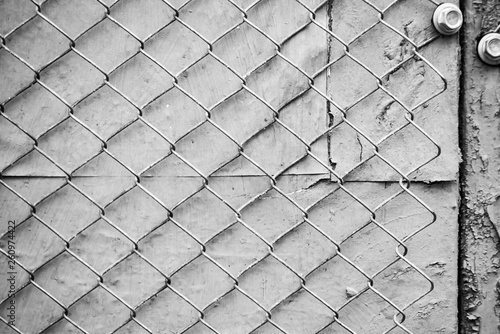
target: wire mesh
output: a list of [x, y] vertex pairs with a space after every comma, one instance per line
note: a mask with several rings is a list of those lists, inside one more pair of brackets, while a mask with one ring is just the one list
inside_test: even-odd
[[[209, 315], [221, 301], [235, 294], [260, 310], [264, 316], [250, 324], [247, 333], [266, 330], [283, 333], [294, 333], [281, 321], [275, 320], [277, 311], [301, 292], [325, 308], [329, 319], [310, 332], [325, 332], [335, 324], [338, 332], [356, 333], [341, 314], [354, 301], [368, 294], [376, 295], [393, 311], [393, 323], [383, 333], [399, 331], [413, 334], [404, 324], [408, 309], [433, 290], [433, 280], [409, 260], [407, 242], [436, 221], [436, 213], [410, 189], [412, 174], [438, 157], [442, 149], [415, 120], [415, 113], [424, 105], [445, 91], [447, 87], [447, 81], [420, 51], [436, 39], [437, 35], [418, 43], [387, 22], [384, 17], [399, 1], [393, 1], [382, 8], [368, 0], [362, 0], [378, 14], [378, 20], [349, 40], [344, 40], [332, 31], [331, 27], [317, 18], [318, 12], [336, 5], [325, 0], [310, 6], [307, 1], [291, 0], [305, 10], [304, 24], [281, 42], [253, 21], [252, 10], [268, 0], [258, 0], [244, 7], [232, 0], [223, 1], [239, 12], [239, 20], [218, 35], [206, 37], [204, 32], [193, 27], [184, 16], [184, 9], [197, 0], [190, 0], [180, 6], [161, 0], [163, 11], [171, 14], [171, 18], [149, 33], [138, 34], [113, 16], [113, 8], [126, 0], [112, 1], [94, 0], [101, 11], [100, 18], [84, 30], [76, 34], [64, 30], [45, 13], [45, 6], [54, 0], [40, 1], [31, 0], [36, 12], [1, 37], [3, 50], [30, 69], [35, 78], [0, 103], [2, 117], [31, 139], [33, 146], [1, 171], [0, 183], [31, 208], [31, 213], [19, 226], [33, 219], [49, 229], [65, 246], [33, 270], [15, 258], [16, 265], [29, 275], [29, 281], [16, 289], [16, 295], [26, 289], [49, 298], [59, 307], [60, 313], [38, 332], [49, 330], [64, 320], [83, 333], [93, 333], [72, 318], [71, 313], [76, 307], [88, 307], [81, 303], [88, 295], [104, 290], [108, 297], [119, 302], [116, 308], [128, 311], [130, 316], [105, 332], [115, 333], [128, 325], [151, 334], [161, 332], [139, 316], [142, 312], [151, 312], [151, 302], [166, 292], [187, 319], [170, 332], [183, 333], [199, 330], [200, 326], [212, 333], [224, 333]], [[374, 226], [396, 243], [396, 258], [374, 273], [369, 273], [344, 254], [341, 247], [344, 240], [335, 240], [310, 217], [311, 210], [338, 191], [348, 196], [368, 212], [371, 218], [350, 234], [355, 234], [367, 226]], [[67, 108], [68, 114], [36, 136], [32, 134], [6, 113], [5, 106], [36, 84]], [[46, 158], [64, 174], [65, 181], [35, 203], [8, 184], [5, 172], [34, 151]], [[411, 49], [411, 54], [385, 73], [379, 75], [350, 51], [350, 46], [373, 29], [381, 25], [400, 36]], [[65, 303], [37, 282], [37, 273], [50, 262], [63, 254], [84, 266], [98, 279], [85, 293], [69, 303]], [[173, 140], [144, 116], [144, 110], [161, 96], [175, 89], [205, 112], [205, 117]], [[146, 50], [145, 45], [167, 27], [174, 24], [193, 33], [206, 44], [206, 52], [176, 71], [170, 70]], [[134, 177], [134, 182], [103, 204], [74, 181], [76, 171], [103, 153]], [[15, 52], [9, 45], [11, 36], [34, 20], [41, 20], [52, 27], [69, 41], [69, 47], [46, 63], [37, 65]], [[105, 136], [75, 114], [75, 108], [102, 88], [110, 89], [134, 107], [135, 116]], [[213, 111], [239, 93], [245, 93], [263, 104], [272, 114], [272, 119], [247, 138], [237, 138], [214, 120]], [[274, 45], [274, 53], [243, 75], [217, 54], [217, 42], [245, 25]], [[317, 85], [317, 80], [342, 59], [349, 59], [368, 72], [377, 82], [377, 87], [348, 105], [342, 105]], [[184, 261], [171, 273], [166, 273], [141, 250], [140, 242], [168, 224], [172, 224], [200, 248], [196, 255]], [[350, 119], [349, 111], [376, 92], [383, 92], [404, 110], [404, 123], [378, 140], [373, 139]], [[63, 96], [43, 79], [42, 72], [71, 52], [100, 73], [103, 81], [87, 93], [77, 98]], [[104, 269], [96, 269], [72, 248], [72, 242], [100, 221], [104, 222], [129, 241], [128, 251]], [[38, 209], [44, 201], [69, 189], [77, 192], [99, 210], [98, 216], [92, 223], [68, 234], [57, 230]], [[112, 65], [99, 65], [79, 49], [78, 40], [104, 21], [109, 21], [139, 44], [138, 49]], [[333, 109], [340, 111], [340, 121], [331, 124], [314, 138], [305, 138], [280, 118], [280, 113], [290, 103], [311, 91], [321, 96], [333, 116]], [[238, 224], [268, 247], [266, 253], [242, 269], [237, 275], [210, 254], [211, 241]], [[69, 120], [74, 121], [99, 141], [100, 149], [70, 168], [38, 144], [57, 127]], [[378, 158], [399, 175], [399, 190], [376, 206], [371, 206], [350, 188], [346, 179], [354, 170], [374, 157]], [[268, 179], [268, 187], [237, 207], [212, 187], [212, 177], [236, 160], [243, 158]], [[308, 285], [309, 277], [327, 262], [336, 259], [364, 278], [365, 289], [353, 292], [351, 297], [340, 306], [333, 306], [317, 291]], [[343, 54], [328, 60], [327, 64], [311, 73], [294, 62], [282, 52], [289, 40], [311, 27], [318, 28], [327, 35], [330, 43], [341, 43]], [[331, 164], [314, 152], [314, 145], [336, 131], [341, 126], [348, 126], [373, 147], [372, 153], [341, 174]], [[248, 82], [262, 67], [276, 60], [283, 61], [307, 79], [307, 88], [287, 98], [286, 102], [276, 107]], [[326, 239], [334, 249], [333, 255], [301, 273], [276, 251], [279, 242], [305, 225]], [[338, 187], [305, 206], [280, 187], [280, 179], [291, 169], [305, 159], [311, 159], [329, 174]], [[210, 193], [218, 204], [231, 211], [233, 223], [222, 228], [208, 238], [201, 238], [176, 217], [175, 210], [202, 193]], [[386, 78], [407, 64], [417, 60], [423, 62], [443, 81], [440, 89], [412, 106], [405, 104], [385, 83]], [[144, 185], [145, 175], [166, 160], [174, 157], [202, 182], [173, 206], [164, 202], [159, 195]], [[303, 151], [295, 160], [272, 171], [246, 151], [249, 142], [272, 126], [278, 126], [301, 143]], [[238, 79], [238, 87], [217, 102], [195, 96], [182, 82], [181, 76], [206, 59], [214, 60]], [[300, 211], [301, 219], [271, 240], [245, 221], [243, 211], [271, 194], [285, 200], [293, 209]], [[202, 308], [173, 283], [176, 274], [201, 261], [217, 267], [230, 282], [231, 288], [210, 299]], [[293, 274], [300, 284], [270, 305], [266, 305], [240, 284], [243, 276], [267, 261], [273, 261]], [[224, 162], [209, 170], [192, 162], [177, 148], [180, 142], [207, 124], [213, 127], [237, 149], [226, 156]], [[166, 148], [166, 153], [144, 166], [134, 166], [108, 147], [109, 142], [138, 125], [154, 132]], [[434, 148], [434, 156], [404, 172], [380, 151], [381, 145], [409, 126], [427, 138]], [[162, 222], [139, 233], [132, 233], [119, 226], [110, 212], [115, 204], [128, 196], [137, 196], [138, 192], [165, 210]], [[399, 304], [378, 289], [375, 281], [378, 275], [396, 262], [403, 262], [427, 281], [427, 291], [405, 304]], [[154, 275], [160, 275], [162, 284], [133, 304], [117, 292], [106, 278], [106, 274], [123, 265], [141, 266], [133, 261], [151, 266]], [[164, 73], [165, 81], [157, 85], [161, 91], [153, 92], [154, 96], [144, 99], [129, 91], [125, 92], [112, 82], [111, 77], [124, 65], [140, 58], [152, 63]], [[409, 196], [433, 218], [401, 239], [378, 220], [376, 211], [403, 195]], [[8, 325], [15, 333], [27, 333], [18, 327]], [[1, 253], [8, 258], [8, 251], [2, 247]], [[1, 321], [9, 325], [9, 319], [2, 317]], [[436, 7], [439, 2], [427, 1]], [[0, 304], [9, 301], [8, 296]], [[195, 316], [185, 316], [194, 312]]]

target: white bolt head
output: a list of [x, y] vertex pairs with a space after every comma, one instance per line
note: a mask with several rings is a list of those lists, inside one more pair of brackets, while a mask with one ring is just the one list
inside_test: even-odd
[[494, 38], [496, 39], [491, 39], [487, 42], [486, 47], [486, 51], [490, 56], [495, 58], [500, 57], [500, 38]]
[[500, 65], [500, 33], [489, 33], [482, 37], [478, 45], [478, 53], [481, 60], [486, 63], [490, 65]]
[[433, 17], [433, 23], [435, 27], [441, 34], [446, 35], [451, 35], [457, 33], [460, 29], [463, 23], [463, 16], [461, 11], [459, 7], [453, 4], [449, 3], [445, 3], [438, 6], [435, 11]]

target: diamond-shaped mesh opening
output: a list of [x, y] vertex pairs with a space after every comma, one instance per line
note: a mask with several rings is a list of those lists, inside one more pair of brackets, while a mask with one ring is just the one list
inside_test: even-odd
[[308, 275], [307, 280], [307, 286], [315, 293], [330, 305], [336, 309], [338, 309], [348, 302], [352, 298], [363, 292], [366, 288], [368, 282], [365, 276], [354, 266], [338, 256], [334, 256]]
[[[166, 281], [164, 277], [151, 266], [137, 255], [133, 254], [117, 264], [103, 275], [104, 280], [111, 290], [130, 305], [134, 306], [139, 304], [162, 289], [165, 285]], [[128, 288], [131, 283], [136, 287], [133, 291]]]
[[[46, 178], [34, 176], [28, 180], [22, 177], [11, 177], [6, 182], [7, 185], [33, 203], [39, 202], [63, 185], [65, 181], [61, 178]], [[15, 200], [11, 203], [11, 207], [16, 208], [16, 210], [20, 215], [18, 216], [19, 222], [23, 222], [22, 215], [28, 218], [31, 211], [30, 207], [12, 192], [9, 190], [5, 190]], [[11, 210], [6, 210], [5, 216], [9, 215]]]
[[56, 58], [62, 53], [69, 49], [70, 40], [67, 38], [51, 25], [41, 18], [35, 17], [9, 36], [5, 43], [15, 52], [32, 66], [38, 69], [49, 63]]
[[33, 73], [29, 67], [24, 64], [4, 49], [0, 49], [0, 62], [6, 67], [11, 69], [8, 71], [2, 71], [0, 74], [0, 85], [4, 88], [0, 92], [0, 103], [5, 103], [11, 99], [29, 85], [33, 80]]
[[240, 89], [241, 85], [241, 80], [224, 65], [213, 57], [209, 55], [204, 57], [179, 75], [179, 85], [186, 90], [206, 107], [211, 107]]
[[62, 188], [51, 195], [37, 206], [37, 211], [39, 216], [45, 223], [67, 239], [73, 236], [96, 220], [99, 216], [99, 211], [97, 207], [80, 193], [71, 186], [67, 185]]
[[137, 54], [132, 58], [115, 70], [110, 77], [111, 84], [117, 88], [131, 100], [135, 105], [142, 106], [150, 102], [168, 89], [172, 87], [170, 75], [157, 64], [143, 54]]
[[318, 333], [325, 334], [347, 334], [353, 332], [349, 330], [344, 326], [339, 324], [339, 322], [334, 322], [334, 323], [330, 325]]
[[261, 326], [252, 332], [252, 333], [259, 334], [278, 334], [283, 332], [277, 327], [269, 322], [267, 322]]
[[149, 190], [155, 194], [158, 194], [157, 197], [167, 208], [173, 210], [182, 203], [196, 191], [203, 187], [203, 183], [201, 177], [192, 177], [157, 176], [153, 177], [145, 177], [142, 184]]
[[[108, 205], [121, 195], [121, 194], [135, 185], [135, 178], [126, 168], [113, 159], [106, 153], [101, 153], [79, 168], [73, 173], [74, 177], [73, 182], [76, 185], [95, 200], [99, 205], [104, 206]], [[111, 178], [107, 177], [110, 175], [114, 176]]]
[[320, 111], [324, 104], [324, 100], [322, 96], [313, 90], [309, 90], [297, 99], [292, 101], [283, 107], [280, 112], [280, 120], [298, 135], [308, 144], [320, 136], [322, 136], [327, 131], [328, 123], [327, 115], [326, 115]]
[[3, 119], [0, 123], [0, 125], [2, 128], [5, 139], [0, 144], [3, 152], [5, 152], [0, 161], [0, 165], [4, 168], [11, 165], [26, 154], [31, 151], [30, 146], [31, 139], [21, 131], [15, 126], [7, 121], [8, 120]]
[[184, 202], [198, 191], [203, 188], [203, 179], [192, 167], [188, 165], [182, 160], [175, 155], [171, 154], [153, 166], [143, 174], [143, 184], [148, 190], [152, 191], [159, 200], [168, 208], [173, 210]]
[[36, 83], [25, 90], [5, 105], [5, 113], [14, 121], [32, 136], [37, 137], [61, 121], [68, 115], [68, 107], [42, 86]]
[[69, 308], [69, 315], [76, 323], [94, 333], [102, 333], [111, 332], [120, 326], [122, 322], [126, 321], [130, 315], [128, 308], [120, 301], [102, 287], [98, 286]]
[[261, 99], [274, 108], [278, 109], [283, 106], [288, 102], [292, 100], [300, 93], [308, 88], [308, 81], [307, 77], [288, 62], [279, 57], [274, 57], [253, 72], [248, 79], [248, 85], [250, 89], [259, 95]]
[[262, 197], [251, 205], [246, 207], [242, 214], [242, 220], [254, 229], [267, 240], [273, 240], [277, 239], [302, 220], [302, 212], [291, 204], [290, 201], [280, 194], [275, 191], [270, 191], [268, 194]]
[[[71, 172], [81, 165], [95, 156], [100, 151], [101, 143], [96, 137], [77, 122], [72, 119], [68, 119], [61, 123], [39, 139], [40, 148], [42, 149], [66, 171]], [[60, 145], [58, 140], [63, 139], [64, 145]]]
[[[6, 276], [5, 280], [0, 283], [0, 288], [2, 292], [0, 295], [0, 299], [3, 300], [8, 299], [13, 292], [18, 291], [22, 287], [28, 284], [30, 277], [29, 272], [23, 269], [16, 272], [16, 284], [11, 285], [11, 283], [15, 283], [11, 279], [10, 275]], [[8, 273], [15, 269], [15, 263], [11, 262], [8, 253], [3, 255], [3, 252], [0, 256], [1, 259], [0, 264], [0, 268], [3, 272]]]
[[202, 173], [206, 175], [216, 170], [224, 165], [229, 161], [228, 157], [232, 157], [238, 153], [238, 146], [229, 138], [212, 124], [205, 123], [192, 131], [178, 142], [177, 147], [177, 151], [192, 164]]
[[[206, 241], [215, 235], [236, 220], [234, 213], [228, 206], [207, 190], [202, 190], [181, 204], [174, 210], [174, 215], [176, 220], [200, 239]], [[217, 215], [212, 213], [217, 211]]]
[[[108, 268], [130, 252], [132, 248], [132, 243], [127, 238], [108, 223], [102, 219], [99, 220], [78, 234], [70, 243], [71, 250], [78, 256], [98, 272], [102, 272]], [[113, 250], [108, 254], [108, 248]]]
[[138, 51], [140, 44], [135, 38], [117, 24], [109, 19], [105, 19], [87, 31], [80, 37], [76, 41], [76, 46], [78, 50], [102, 69], [107, 72], [119, 66], [124, 61], [133, 55]]
[[[415, 57], [406, 62], [384, 80], [383, 85], [400, 104], [403, 103], [408, 108], [414, 108], [421, 105], [428, 100], [429, 96], [433, 96], [443, 90], [445, 84], [442, 78], [421, 58]], [[401, 88], [403, 82], [407, 85], [412, 88], [412, 94], [405, 93]]]
[[[176, 74], [190, 65], [194, 63], [200, 58], [206, 54], [208, 47], [204, 40], [178, 21], [175, 21], [170, 24], [160, 31], [145, 43], [145, 50], [167, 69]], [[177, 46], [174, 48], [170, 47], [173, 45]]]
[[170, 143], [148, 126], [141, 121], [137, 121], [128, 126], [109, 141], [109, 151], [123, 164], [132, 170], [137, 173], [143, 171], [155, 163], [170, 152]]
[[354, 104], [368, 94], [377, 89], [377, 81], [375, 77], [358, 63], [352, 59], [347, 57], [343, 57], [328, 68], [329, 73], [328, 88], [327, 94], [337, 105], [343, 108], [349, 107]]
[[[359, 295], [359, 297], [354, 299], [339, 311], [339, 317], [347, 327], [356, 332], [383, 332], [389, 330], [394, 326], [393, 317], [397, 312], [392, 305], [371, 290], [369, 290], [364, 293]], [[363, 321], [359, 321], [359, 317], [364, 318]]]
[[232, 289], [233, 283], [227, 274], [206, 258], [201, 256], [197, 258], [182, 268], [171, 277], [172, 282], [171, 286], [185, 296], [201, 309], [207, 306]]
[[91, 27], [101, 19], [105, 11], [104, 7], [96, 1], [88, 0], [71, 0], [65, 1], [57, 0], [43, 1], [41, 8], [42, 13], [47, 16], [47, 18], [61, 29], [73, 39]]
[[137, 319], [151, 330], [155, 332], [180, 332], [189, 327], [197, 321], [198, 315], [195, 308], [188, 303], [176, 293], [169, 289], [166, 289], [161, 292], [148, 299], [137, 311]]
[[399, 261], [381, 272], [375, 279], [375, 285], [379, 291], [397, 305], [405, 305], [409, 304], [423, 294], [430, 290], [431, 286], [428, 280], [425, 278], [413, 268], [402, 261]]
[[[246, 149], [247, 154], [257, 163], [272, 175], [281, 171], [299, 158], [303, 156], [306, 149], [304, 143], [291, 133], [283, 126], [277, 123], [273, 123], [263, 131], [261, 136], [253, 137], [248, 143]], [[279, 138], [279, 144], [272, 145], [271, 143], [276, 139], [274, 138]]]
[[358, 267], [368, 274], [373, 275], [398, 259], [396, 251], [395, 251], [399, 243], [374, 223], [371, 223], [366, 226], [355, 233], [342, 243], [342, 252]]
[[377, 11], [366, 2], [362, 0], [341, 0], [338, 9], [332, 12], [332, 20], [340, 23], [332, 25], [332, 32], [340, 39], [345, 42], [349, 42], [365, 30], [375, 23], [378, 22]]
[[0, 212], [0, 216], [3, 220], [0, 226], [1, 226], [2, 236], [8, 229], [8, 222], [13, 220], [17, 220], [18, 224], [23, 221], [30, 217], [31, 209], [29, 205], [24, 202], [17, 196], [15, 192], [8, 188], [8, 185], [2, 184], [0, 187], [0, 198], [4, 204], [6, 203], [5, 209]]
[[131, 334], [135, 333], [140, 334], [144, 334], [148, 333], [144, 328], [137, 324], [137, 322], [130, 321], [114, 333], [121, 334]]
[[294, 292], [300, 289], [300, 279], [291, 271], [277, 260], [271, 257], [267, 257], [256, 264], [245, 272], [240, 279], [240, 286], [244, 291], [248, 293], [267, 309], [271, 308], [280, 302]]
[[198, 0], [187, 2], [187, 4], [180, 10], [184, 22], [186, 23], [199, 34], [209, 41], [213, 41], [240, 21], [241, 14], [236, 7], [231, 4], [230, 2], [222, 0], [215, 0], [208, 3]]
[[334, 244], [330, 240], [308, 224], [304, 223], [295, 228], [282, 237], [276, 244], [276, 248], [275, 253], [283, 259], [290, 266], [297, 272], [304, 274], [313, 270], [319, 266], [325, 261], [335, 255], [336, 251]]
[[277, 306], [275, 311], [274, 320], [283, 328], [288, 332], [296, 331], [301, 332], [306, 332], [311, 331], [316, 332], [320, 330], [330, 322], [333, 316], [333, 312], [316, 298], [304, 290], [301, 290], [283, 301], [283, 303]]
[[153, 231], [147, 236], [141, 240], [140, 245], [141, 252], [158, 268], [167, 275], [171, 275], [187, 263], [191, 261], [200, 254], [201, 247], [196, 241], [180, 228], [172, 222], [168, 222]]
[[[438, 219], [424, 199], [437, 194], [425, 189], [409, 190], [411, 180], [419, 178], [424, 167], [439, 161], [441, 133], [425, 131], [433, 121], [445, 122], [438, 96], [446, 91], [445, 77], [436, 70], [440, 53], [429, 47], [437, 36], [429, 19], [437, 4], [433, 1], [357, 0], [353, 1], [287, 0], [262, 1], [238, 0], [85, 0], [9, 1], [0, 2], [0, 66], [0, 170], [1, 270], [9, 250], [8, 220], [16, 220], [16, 248], [18, 327], [21, 333], [272, 333], [417, 333], [411, 314], [419, 313], [419, 301], [432, 291], [442, 274], [443, 263], [435, 259], [429, 264], [417, 256], [427, 235], [422, 232]], [[2, 320], [7, 316], [8, 293], [1, 296]], [[0, 332], [14, 332], [0, 320]]]
[[228, 332], [237, 329], [237, 333], [247, 333], [261, 324], [265, 319], [265, 312], [239, 291], [233, 290], [208, 308], [207, 311], [206, 321], [219, 332]]
[[200, 322], [198, 322], [193, 326], [191, 327], [186, 331], [183, 333], [190, 334], [211, 334], [215, 332], [206, 325]]
[[74, 109], [74, 115], [87, 126], [98, 134], [102, 138], [107, 139], [123, 128], [129, 123], [135, 119], [137, 115], [137, 111], [134, 106], [108, 86], [104, 86], [91, 94], [79, 103]]
[[[328, 50], [324, 48], [325, 41], [329, 38], [328, 33], [315, 25], [307, 25], [307, 27], [298, 34], [295, 35], [288, 40], [283, 46], [283, 55], [285, 56], [298, 66], [305, 72], [312, 77], [326, 65], [328, 64], [328, 58], [332, 57]], [[322, 16], [321, 12], [316, 15]]]
[[247, 91], [240, 91], [227, 99], [212, 110], [212, 118], [216, 124], [225, 130], [230, 136], [241, 144], [245, 141], [250, 138], [258, 131], [273, 121], [273, 112], [268, 106]]
[[[152, 35], [173, 20], [174, 11], [163, 0], [124, 0], [122, 1], [118, 1], [113, 6], [111, 10], [112, 17], [118, 21], [129, 30], [138, 37], [143, 40]], [[137, 15], [147, 16], [149, 20], [136, 20]]]
[[[371, 143], [346, 123], [341, 123], [336, 127], [336, 131], [330, 136], [330, 148], [331, 158], [336, 164], [336, 171], [342, 176], [347, 175], [354, 169], [365, 162], [369, 157], [373, 157], [375, 149]], [[385, 169], [389, 169], [384, 164]]]
[[251, 22], [257, 26], [267, 36], [276, 42], [280, 43], [285, 39], [292, 35], [295, 31], [306, 24], [309, 20], [308, 14], [307, 10], [296, 1], [290, 0], [280, 0], [278, 1], [267, 1], [259, 2], [248, 11], [248, 15]]
[[[10, 319], [8, 317], [11, 313], [8, 307], [14, 304], [16, 308], [14, 313], [15, 317], [15, 326], [25, 333], [32, 330], [40, 331], [47, 327], [57, 320], [64, 310], [64, 309], [47, 296], [46, 294], [31, 284], [18, 292], [14, 298], [10, 298], [1, 303], [1, 307], [0, 316], [5, 319]], [[32, 298], [36, 298], [37, 303], [32, 303]], [[14, 303], [10, 304], [13, 299]]]
[[406, 123], [405, 117], [406, 110], [387, 94], [383, 90], [378, 89], [348, 110], [347, 115], [347, 119], [370, 138], [377, 142], [381, 140]]
[[206, 119], [205, 110], [197, 104], [189, 97], [177, 88], [173, 88], [155, 100], [144, 109], [144, 117], [168, 138], [173, 141], [176, 141], [190, 132], [197, 125]]
[[420, 0], [413, 1], [403, 0], [396, 3], [385, 12], [385, 21], [400, 32], [407, 36], [418, 45], [438, 35], [438, 31], [434, 29], [432, 22], [429, 18], [428, 13], [432, 13], [435, 9], [435, 5], [432, 1]]
[[[73, 104], [82, 99], [99, 87], [104, 80], [104, 76], [90, 63], [73, 51], [58, 59], [40, 73], [42, 82], [46, 85], [68, 104]], [[85, 76], [87, 80], [81, 80], [81, 76]]]
[[[214, 53], [220, 57], [235, 71], [241, 76], [245, 76], [275, 54], [275, 48], [273, 43], [260, 32], [247, 23], [243, 23], [236, 29], [232, 30], [214, 43]], [[236, 52], [229, 52], [235, 48], [240, 51]]]
[[[433, 215], [429, 212], [412, 197], [406, 193], [401, 193], [391, 201], [384, 205], [375, 211], [379, 223], [392, 232], [395, 236], [401, 240], [407, 237], [416, 231], [424, 227], [433, 221]], [[397, 194], [400, 192], [396, 187], [389, 187], [390, 190]]]
[[3, 1], [0, 5], [0, 35], [4, 36], [20, 26], [24, 22], [30, 18], [35, 14], [35, 4], [28, 0], [9, 0]]
[[[42, 266], [48, 261], [61, 252], [64, 248], [64, 244], [62, 240], [48, 228], [34, 218], [30, 218], [25, 222], [17, 227], [17, 240], [13, 240], [16, 244], [17, 259], [29, 270], [33, 270]], [[9, 248], [9, 234], [5, 234], [0, 241], [0, 248], [7, 252]], [[30, 250], [34, 248], [38, 249], [37, 252], [34, 256]]]
[[[394, 166], [404, 173], [408, 173], [422, 165], [425, 165], [435, 157], [439, 148], [435, 145], [436, 144], [416, 128], [416, 127], [408, 126], [380, 145], [380, 153], [384, 155], [387, 159], [390, 159]], [[406, 161], [400, 158], [401, 154], [406, 154]], [[416, 122], [417, 126], [420, 122]]]
[[238, 275], [245, 270], [251, 265], [262, 258], [268, 253], [266, 245], [256, 236], [246, 228], [240, 224], [236, 224], [220, 233], [207, 244], [207, 253], [226, 268], [232, 275]]
[[[408, 41], [394, 31], [383, 24], [379, 23], [364, 34], [358, 37], [350, 46], [350, 54], [368, 67], [379, 76], [381, 76], [392, 70], [408, 58], [413, 56], [413, 47]], [[370, 49], [370, 53], [363, 52], [367, 49]]]
[[[39, 269], [35, 273], [38, 283], [53, 296], [66, 305], [70, 305], [85, 295], [97, 285], [99, 278], [80, 262], [67, 253], [62, 253]], [[67, 272], [75, 273], [75, 277], [70, 279], [67, 278]]]
[[[345, 192], [341, 189], [337, 189], [331, 194], [325, 198], [312, 209], [309, 218], [313, 223], [321, 229], [334, 240], [340, 242], [346, 238], [357, 229], [365, 225], [370, 219], [370, 212]], [[369, 192], [374, 191], [361, 187], [356, 187], [356, 195], [365, 195]], [[344, 221], [349, 221], [349, 224], [343, 224]]]
[[107, 207], [108, 215], [109, 219], [115, 224], [136, 240], [147, 234], [156, 227], [166, 220], [168, 216], [168, 212], [151, 197], [145, 192], [139, 188], [135, 187], [117, 199]]
[[71, 334], [81, 334], [85, 332], [83, 332], [71, 322], [65, 319], [62, 319], [57, 322], [42, 332], [45, 334], [49, 334], [62, 333], [60, 332]]

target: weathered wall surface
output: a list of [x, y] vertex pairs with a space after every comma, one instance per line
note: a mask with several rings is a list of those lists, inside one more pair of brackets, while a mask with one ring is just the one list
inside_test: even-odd
[[500, 241], [499, 237], [500, 227], [500, 68], [484, 65], [477, 56], [476, 48], [479, 37], [486, 32], [496, 29], [500, 23], [500, 0], [484, 0], [482, 1], [463, 1], [466, 21], [462, 42], [463, 48], [463, 82], [461, 114], [462, 122], [462, 146], [464, 154], [462, 172], [461, 263], [461, 290], [463, 333], [474, 333], [491, 334], [500, 332]]
[[[0, 49], [0, 150], [0, 250], [0, 315], [5, 319], [9, 301], [5, 252], [8, 248], [7, 221], [16, 220], [18, 273], [16, 287], [17, 326], [22, 333], [114, 333], [263, 334], [286, 333], [367, 333], [457, 333], [458, 97], [459, 48], [457, 36], [440, 38], [429, 20], [436, 6], [434, 1], [346, 0], [325, 1], [303, 0], [171, 1], [177, 12], [160, 0], [51, 0], [34, 2], [10, 0], [0, 2], [0, 32], [8, 49]], [[400, 173], [412, 181], [409, 189], [399, 183]], [[0, 322], [0, 333], [16, 333]], [[339, 176], [346, 180], [342, 188], [336, 180]], [[42, 3], [38, 14], [35, 3]]]

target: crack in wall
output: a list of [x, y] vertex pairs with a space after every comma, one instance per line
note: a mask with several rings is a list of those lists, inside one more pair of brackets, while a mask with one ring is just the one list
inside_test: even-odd
[[[328, 162], [331, 169], [335, 170], [337, 164], [332, 158], [331, 146], [332, 136], [331, 132], [328, 132], [327, 137], [327, 146]], [[332, 13], [334, 0], [328, 0], [327, 7], [328, 24], [328, 28], [331, 32], [333, 25], [333, 18]], [[332, 112], [330, 101], [326, 101], [327, 121], [328, 129], [334, 125], [334, 116]], [[332, 44], [332, 37], [327, 33], [327, 63], [331, 62]], [[329, 67], [326, 72], [326, 93], [329, 94], [329, 83], [331, 76], [331, 71]]]

